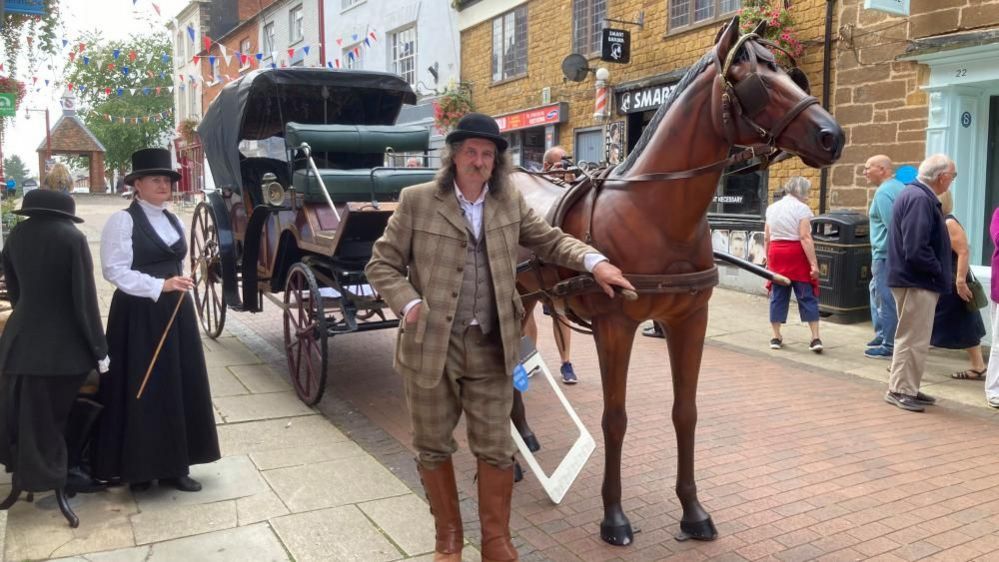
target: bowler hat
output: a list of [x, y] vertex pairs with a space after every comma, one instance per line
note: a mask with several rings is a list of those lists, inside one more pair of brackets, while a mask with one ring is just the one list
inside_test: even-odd
[[35, 189], [24, 195], [20, 209], [13, 211], [13, 213], [30, 217], [37, 216], [54, 216], [68, 218], [80, 224], [85, 221], [75, 215], [75, 201], [69, 194], [59, 191], [44, 189]]
[[500, 135], [499, 128], [495, 120], [490, 116], [479, 113], [469, 113], [461, 118], [458, 122], [455, 129], [447, 135], [446, 140], [448, 144], [462, 141], [471, 138], [482, 138], [493, 142], [497, 147], [500, 152], [505, 151], [508, 145], [507, 140]]
[[136, 151], [131, 155], [132, 167], [132, 172], [125, 176], [124, 181], [125, 184], [131, 186], [134, 180], [146, 176], [169, 176], [173, 182], [181, 180], [181, 175], [172, 168], [172, 162], [170, 153], [167, 149], [159, 148], [148, 148]]

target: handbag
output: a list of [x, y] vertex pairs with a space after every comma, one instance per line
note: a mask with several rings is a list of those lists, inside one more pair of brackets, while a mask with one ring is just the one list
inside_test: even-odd
[[974, 312], [989, 305], [989, 300], [986, 294], [983, 286], [969, 269], [967, 276], [967, 284], [972, 294], [972, 298], [964, 303], [968, 310]]

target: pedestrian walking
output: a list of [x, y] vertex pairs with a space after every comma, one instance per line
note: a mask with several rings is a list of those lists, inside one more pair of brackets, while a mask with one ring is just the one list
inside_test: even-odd
[[[172, 196], [172, 186], [181, 176], [171, 168], [170, 153], [165, 149], [143, 149], [132, 154], [132, 172], [125, 177], [125, 183], [134, 189], [135, 198], [129, 207], [110, 216], [100, 239], [103, 276], [116, 287], [109, 312], [107, 336], [112, 364], [110, 373], [101, 381], [99, 397], [105, 408], [95, 444], [93, 458], [95, 476], [129, 483], [133, 491], [145, 491], [153, 480], [186, 492], [200, 491], [202, 485], [188, 475], [190, 465], [212, 462], [220, 458], [206, 367], [193, 302], [187, 291], [193, 287], [192, 278], [183, 275], [183, 261], [188, 251], [182, 225], [166, 208]], [[153, 366], [140, 401], [137, 396], [152, 362]]]
[[950, 237], [938, 197], [949, 189], [957, 175], [956, 164], [944, 154], [935, 154], [925, 159], [919, 166], [917, 179], [905, 187], [894, 202], [889, 233], [888, 260], [888, 284], [892, 291], [898, 310], [898, 319], [888, 389], [884, 397], [886, 402], [908, 411], [923, 412], [924, 406], [935, 404], [935, 398], [919, 391], [930, 342], [935, 311], [939, 296], [952, 290], [953, 280]]
[[806, 203], [811, 185], [807, 178], [793, 176], [784, 186], [786, 195], [767, 208], [764, 235], [767, 257], [767, 268], [790, 279], [792, 284], [787, 287], [768, 282], [772, 335], [770, 349], [780, 349], [784, 346], [780, 327], [787, 320], [791, 291], [795, 294], [801, 321], [807, 322], [811, 333], [809, 349], [816, 353], [821, 353], [823, 346], [819, 333], [818, 284], [819, 271], [811, 231], [811, 220], [813, 213]]
[[937, 303], [930, 343], [932, 347], [965, 350], [969, 357], [971, 368], [950, 374], [954, 379], [983, 381], [985, 377], [986, 367], [981, 348], [981, 339], [986, 335], [984, 324], [979, 309], [971, 310], [966, 303], [974, 298], [967, 282], [969, 271], [969, 247], [966, 234], [960, 223], [953, 215], [953, 200], [950, 189], [939, 196], [952, 250], [951, 258], [954, 283], [948, 292], [942, 293]]
[[897, 314], [895, 302], [887, 283], [887, 257], [888, 231], [891, 221], [893, 203], [905, 185], [894, 177], [893, 163], [886, 155], [876, 155], [868, 159], [864, 168], [865, 178], [877, 188], [869, 210], [869, 216], [872, 264], [871, 270], [872, 276], [869, 286], [871, 313], [875, 336], [868, 344], [864, 353], [866, 357], [874, 359], [890, 359], [893, 353]]
[[494, 118], [473, 112], [463, 117], [446, 139], [441, 168], [434, 182], [404, 189], [383, 236], [376, 242], [366, 272], [369, 281], [401, 319], [393, 365], [402, 376], [411, 418], [418, 468], [436, 524], [435, 561], [461, 561], [463, 532], [451, 455], [458, 449], [452, 433], [463, 411], [466, 417], [469, 447], [477, 459], [478, 504], [482, 536], [482, 560], [518, 560], [518, 555], [510, 540], [509, 521], [514, 470], [510, 419], [513, 402], [512, 373], [519, 360], [521, 325], [525, 313], [514, 284], [519, 245], [532, 249], [546, 262], [577, 270], [589, 270], [607, 294], [613, 295], [611, 285], [632, 288], [617, 269], [595, 250], [547, 224], [529, 208], [520, 193], [509, 183], [510, 159]]
[[[990, 355], [985, 385], [986, 403], [993, 408], [999, 408], [999, 360], [995, 360]], [[992, 344], [991, 348], [995, 351], [999, 336], [999, 287], [999, 282], [991, 282], [990, 309]], [[991, 260], [992, 280], [999, 280], [999, 208], [996, 208], [993, 213], [990, 225], [990, 235], [993, 242], [994, 248]]]

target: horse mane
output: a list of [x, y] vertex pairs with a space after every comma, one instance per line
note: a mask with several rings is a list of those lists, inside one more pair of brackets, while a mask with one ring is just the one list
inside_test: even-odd
[[663, 102], [643, 131], [637, 144], [616, 171], [617, 174], [622, 174], [628, 171], [646, 147], [675, 100], [680, 97], [701, 72], [713, 63], [714, 57], [714, 49], [711, 49], [696, 63], [690, 67], [672, 91], [666, 101]]

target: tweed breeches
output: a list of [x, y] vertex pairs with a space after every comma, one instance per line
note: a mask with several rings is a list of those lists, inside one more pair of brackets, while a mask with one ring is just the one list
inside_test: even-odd
[[444, 372], [437, 385], [431, 388], [424, 388], [414, 383], [411, 377], [405, 377], [405, 391], [413, 428], [413, 442], [421, 465], [432, 470], [452, 455], [458, 448], [453, 433], [464, 411], [466, 421], [469, 446], [474, 456], [500, 469], [511, 466], [515, 447], [510, 430], [510, 415], [513, 402], [512, 378], [505, 373], [504, 356], [499, 330], [492, 330], [488, 336], [482, 334], [479, 326], [473, 326], [460, 333], [451, 332]]

